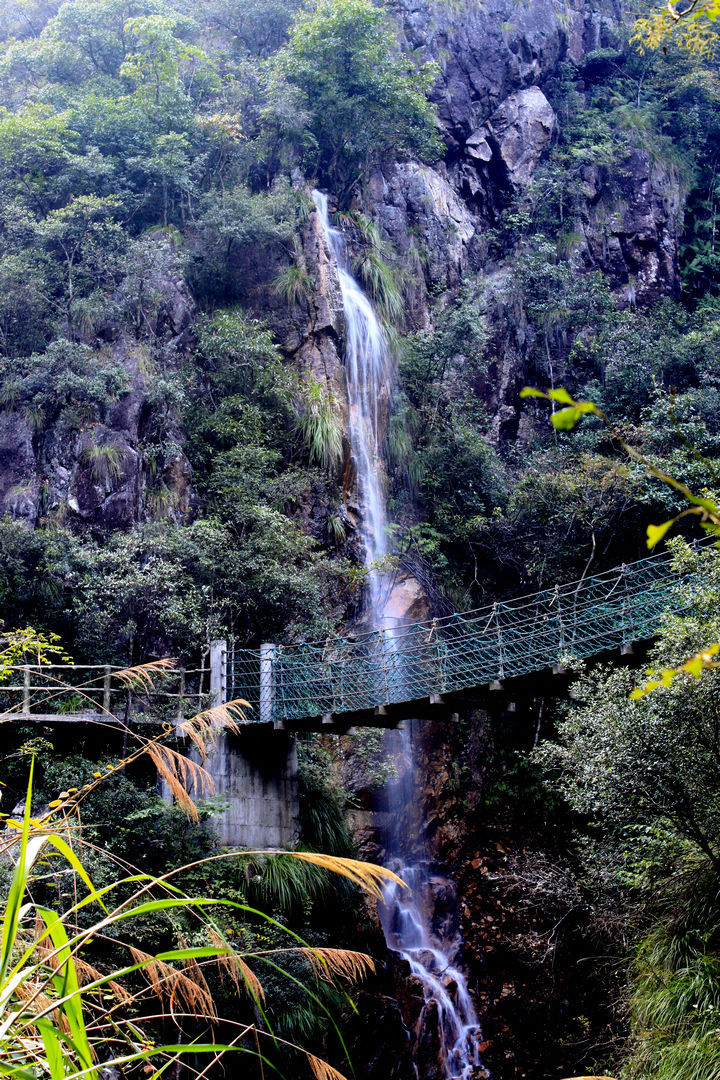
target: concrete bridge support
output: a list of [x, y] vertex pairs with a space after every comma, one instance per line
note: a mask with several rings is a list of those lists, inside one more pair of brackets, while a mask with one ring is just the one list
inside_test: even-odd
[[[222, 812], [216, 819], [219, 842], [224, 846], [246, 849], [286, 848], [296, 843], [299, 831], [299, 805], [296, 737], [290, 732], [274, 730], [272, 725], [249, 723], [239, 736], [227, 733], [219, 738], [216, 750], [207, 757], [206, 766], [215, 783], [215, 796], [222, 807]], [[226, 701], [227, 648], [224, 641], [212, 642], [210, 654], [210, 687], [213, 705]]]
[[206, 767], [214, 779], [216, 796], [223, 806], [222, 813], [216, 819], [219, 842], [224, 846], [246, 849], [287, 848], [298, 840], [299, 824], [298, 776], [296, 738], [290, 733], [261, 729], [251, 730], [239, 736], [227, 735], [222, 737], [215, 752], [208, 757]]

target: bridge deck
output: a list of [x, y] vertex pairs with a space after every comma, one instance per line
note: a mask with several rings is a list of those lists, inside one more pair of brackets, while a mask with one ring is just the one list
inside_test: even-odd
[[531, 595], [444, 618], [374, 632], [353, 640], [334, 637], [323, 642], [285, 646], [265, 646], [260, 650], [234, 650], [228, 661], [228, 699], [245, 698], [254, 708], [249, 719], [299, 730], [311, 730], [335, 718], [345, 724], [362, 723], [388, 727], [390, 718], [476, 693], [485, 688], [562, 666], [569, 658], [586, 659], [656, 635], [665, 612], [679, 614], [688, 610], [690, 576], [674, 573], [669, 555], [661, 554]]
[[[670, 557], [663, 553], [575, 582], [469, 612], [373, 632], [352, 640], [333, 636], [322, 642], [284, 646], [264, 645], [258, 651], [238, 649], [226, 656], [224, 641], [210, 646], [210, 667], [171, 673], [180, 682], [177, 691], [152, 691], [173, 705], [179, 718], [196, 697], [198, 707], [204, 707], [204, 678], [209, 675], [208, 699], [216, 702], [241, 698], [249, 701], [248, 729], [268, 727], [300, 731], [345, 730], [353, 726], [391, 727], [411, 717], [452, 713], [474, 703], [502, 707], [504, 702], [559, 692], [567, 659], [599, 658], [656, 636], [665, 613], [681, 614], [690, 608], [693, 575], [674, 572]], [[31, 683], [31, 665], [26, 667], [23, 686], [0, 688], [0, 693], [22, 693], [22, 704], [0, 715], [1, 722], [112, 724], [111, 669], [105, 666], [101, 678], [84, 682], [85, 709], [57, 715], [38, 709], [58, 695], [45, 693], [36, 704], [30, 692], [44, 689]], [[197, 681], [188, 695], [187, 674]], [[142, 708], [132, 723], [146, 721]], [[86, 670], [69, 666], [72, 675]], [[103, 712], [93, 712], [102, 698]]]

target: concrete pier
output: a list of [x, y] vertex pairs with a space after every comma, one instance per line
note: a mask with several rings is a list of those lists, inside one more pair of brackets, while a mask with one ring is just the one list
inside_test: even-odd
[[221, 814], [215, 818], [219, 841], [224, 846], [246, 849], [286, 848], [297, 843], [299, 828], [298, 770], [295, 735], [256, 727], [239, 736], [227, 735], [220, 737], [217, 749], [209, 755], [205, 765], [215, 784], [216, 795], [220, 797], [224, 806]]

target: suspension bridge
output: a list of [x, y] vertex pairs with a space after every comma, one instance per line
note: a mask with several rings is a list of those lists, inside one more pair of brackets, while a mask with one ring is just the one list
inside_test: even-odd
[[[215, 821], [219, 842], [236, 847], [284, 847], [296, 843], [299, 817], [296, 743], [293, 733], [316, 730], [342, 733], [359, 726], [396, 727], [408, 718], [437, 720], [478, 706], [499, 714], [511, 713], [524, 700], [565, 693], [570, 676], [569, 659], [594, 659], [642, 651], [659, 631], [664, 615], [688, 612], [698, 581], [693, 572], [677, 573], [668, 554], [662, 553], [551, 589], [447, 617], [409, 623], [355, 637], [331, 637], [322, 642], [281, 645], [266, 644], [255, 650], [228, 648], [224, 640], [211, 643], [194, 670], [174, 669], [153, 690], [130, 688], [113, 666], [25, 664], [20, 683], [0, 685], [0, 722], [50, 724], [55, 738], [67, 724], [65, 744], [71, 746], [79, 724], [128, 725], [180, 721], [200, 709], [240, 698], [248, 700], [242, 739], [222, 738], [205, 763], [226, 806]], [[60, 685], [76, 691], [69, 700]]]
[[[196, 670], [174, 669], [153, 692], [134, 693], [115, 679], [115, 668], [108, 665], [23, 665], [23, 684], [0, 686], [0, 722], [113, 722], [113, 718], [132, 715], [135, 722], [157, 722], [157, 717], [180, 720], [206, 706], [243, 698], [250, 705], [245, 714], [246, 725], [286, 730], [346, 730], [354, 725], [388, 727], [438, 707], [453, 711], [473, 700], [512, 700], [565, 690], [568, 660], [596, 659], [614, 652], [636, 653], [658, 633], [665, 612], [678, 615], [689, 610], [694, 576], [676, 572], [669, 554], [661, 553], [562, 585], [470, 611], [350, 637], [333, 636], [319, 642], [282, 645], [265, 644], [256, 650], [228, 647], [224, 640], [211, 643]], [[73, 699], [53, 689], [55, 683], [79, 684]]]
[[236, 649], [227, 655], [227, 699], [244, 698], [253, 706], [247, 719], [289, 729], [308, 730], [319, 724], [392, 726], [391, 720], [414, 715], [431, 706], [449, 706], [475, 693], [508, 690], [531, 678], [535, 686], [543, 673], [564, 674], [568, 660], [596, 658], [617, 650], [625, 654], [656, 636], [665, 613], [682, 614], [689, 609], [692, 575], [676, 573], [666, 552], [543, 591], [462, 613], [372, 632], [356, 638], [331, 637], [321, 642], [286, 645], [262, 645], [259, 650]]

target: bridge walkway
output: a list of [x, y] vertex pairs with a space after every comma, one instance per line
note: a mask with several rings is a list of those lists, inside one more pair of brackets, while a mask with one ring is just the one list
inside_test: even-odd
[[549, 678], [564, 674], [569, 658], [587, 659], [617, 652], [624, 654], [656, 636], [665, 613], [681, 614], [689, 609], [691, 576], [674, 572], [669, 554], [662, 553], [554, 588], [447, 617], [410, 623], [352, 638], [331, 637], [322, 642], [263, 646], [258, 650], [237, 649], [229, 653], [227, 667], [227, 699], [244, 698], [253, 706], [249, 719], [291, 730], [320, 730], [329, 725], [342, 729], [353, 725], [388, 726], [427, 709], [449, 709], [469, 700], [481, 700], [494, 693], [541, 695]]
[[[293, 731], [346, 730], [354, 726], [393, 727], [407, 718], [448, 714], [474, 703], [498, 709], [523, 699], [563, 693], [569, 680], [568, 661], [638, 653], [656, 636], [665, 613], [681, 614], [690, 609], [693, 575], [676, 573], [666, 552], [550, 589], [446, 617], [405, 624], [351, 638], [332, 636], [321, 642], [261, 646], [259, 650], [227, 649], [225, 642], [213, 642], [196, 669], [168, 673], [176, 685], [162, 684], [143, 700], [115, 680], [116, 670], [108, 665], [25, 665], [22, 685], [0, 685], [0, 701], [7, 700], [6, 712], [0, 706], [0, 722], [67, 723], [113, 723], [112, 716], [132, 716], [134, 723], [157, 723], [158, 717], [177, 721], [208, 705], [241, 698], [251, 703], [246, 715], [247, 727]], [[47, 691], [55, 679], [79, 684], [76, 709], [68, 710], [63, 695]]]

